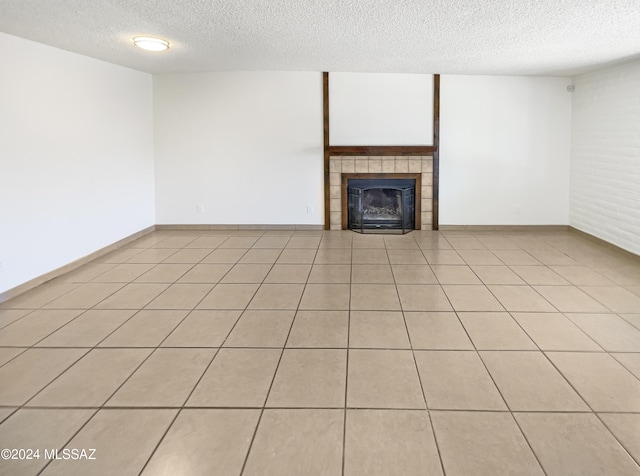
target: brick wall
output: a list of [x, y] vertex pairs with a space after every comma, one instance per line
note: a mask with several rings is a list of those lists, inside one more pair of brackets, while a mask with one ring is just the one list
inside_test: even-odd
[[570, 222], [572, 226], [635, 253], [640, 254], [640, 60], [574, 77], [575, 90], [573, 94], [570, 205]]

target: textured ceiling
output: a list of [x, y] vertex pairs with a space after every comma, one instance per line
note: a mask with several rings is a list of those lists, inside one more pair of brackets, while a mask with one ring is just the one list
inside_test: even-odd
[[[640, 0], [226, 0], [0, 0], [0, 31], [151, 73], [251, 70], [344, 71], [534, 75], [573, 75], [604, 64], [634, 57], [640, 53]], [[132, 46], [131, 38], [136, 35], [159, 36], [171, 41], [171, 49], [162, 53], [144, 52]]]

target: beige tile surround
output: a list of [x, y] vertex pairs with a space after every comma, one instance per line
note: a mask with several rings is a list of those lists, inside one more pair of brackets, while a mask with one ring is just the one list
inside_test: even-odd
[[432, 212], [433, 206], [432, 202], [433, 186], [433, 156], [358, 156], [354, 157], [346, 156], [331, 156], [330, 161], [330, 230], [338, 230], [342, 229], [342, 216], [341, 177], [342, 173], [421, 173], [422, 183], [421, 193], [422, 197], [421, 206], [421, 230], [432, 230]]

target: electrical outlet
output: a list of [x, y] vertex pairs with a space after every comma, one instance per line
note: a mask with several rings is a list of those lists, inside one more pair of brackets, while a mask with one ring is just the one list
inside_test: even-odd
[[308, 204], [307, 207], [307, 214], [312, 214], [314, 213], [314, 209], [313, 205]]
[[205, 212], [205, 208], [204, 204], [198, 204], [196, 208], [197, 213], [201, 214]]
[[515, 209], [515, 214], [517, 215], [521, 215], [522, 213], [522, 208], [519, 206], [518, 205]]

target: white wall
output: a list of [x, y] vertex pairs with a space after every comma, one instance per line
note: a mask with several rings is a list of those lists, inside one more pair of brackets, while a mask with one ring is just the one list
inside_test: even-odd
[[[154, 76], [155, 149], [156, 157], [156, 220], [159, 224], [323, 224], [323, 162], [322, 73], [272, 72], [231, 72], [226, 73], [172, 74]], [[310, 214], [306, 206], [313, 207]]]
[[330, 145], [433, 145], [433, 75], [416, 74], [329, 73], [329, 86]]
[[0, 293], [109, 245], [154, 223], [152, 89], [150, 75], [0, 33], [0, 261], [4, 265], [0, 275]]
[[565, 89], [571, 82], [571, 78], [542, 77], [469, 76], [443, 75], [441, 79], [440, 126], [440, 225], [569, 225], [569, 168], [571, 125], [571, 94]]
[[610, 242], [639, 255], [640, 253], [640, 60], [582, 75], [574, 78], [571, 168], [571, 206], [570, 221], [572, 226]]

